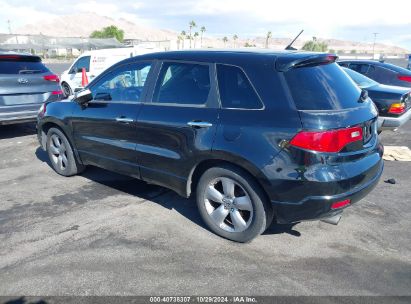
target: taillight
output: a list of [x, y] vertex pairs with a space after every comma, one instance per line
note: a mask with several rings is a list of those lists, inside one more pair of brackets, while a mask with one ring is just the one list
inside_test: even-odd
[[388, 112], [392, 114], [401, 114], [405, 112], [405, 103], [394, 103], [393, 105], [392, 103], [388, 111]]
[[400, 75], [399, 74], [398, 79], [402, 81], [411, 82], [411, 76]]
[[362, 128], [357, 126], [350, 128], [326, 131], [303, 131], [298, 133], [290, 142], [291, 145], [297, 147], [309, 150], [321, 152], [328, 152], [333, 153], [341, 151], [346, 145], [353, 142], [358, 141], [363, 139], [363, 132]]
[[52, 75], [47, 75], [43, 76], [44, 80], [55, 82], [59, 83], [59, 81], [60, 81], [58, 76], [54, 74], [50, 74]]
[[350, 199], [346, 199], [348, 200], [339, 201], [341, 202], [336, 202], [331, 205], [331, 209], [338, 209], [346, 206], [350, 204], [351, 203]]
[[63, 93], [63, 91], [61, 90], [57, 90], [59, 91], [52, 91], [51, 94], [54, 95], [62, 95]]

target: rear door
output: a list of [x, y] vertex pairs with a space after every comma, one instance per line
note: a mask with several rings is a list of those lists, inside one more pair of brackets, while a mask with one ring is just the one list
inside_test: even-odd
[[137, 125], [137, 151], [143, 179], [167, 186], [184, 193], [187, 178], [195, 163], [201, 160], [211, 150], [218, 123], [218, 102], [215, 84], [215, 69], [213, 64], [192, 62], [166, 61], [158, 64], [157, 71], [157, 82], [151, 91], [149, 100], [143, 106], [139, 115]]
[[361, 91], [349, 76], [335, 63], [325, 65], [321, 65], [310, 67], [304, 67], [294, 68], [284, 73], [284, 76], [289, 88], [292, 98], [301, 118], [303, 129], [308, 130], [327, 130], [357, 126], [361, 126], [364, 131], [364, 144], [367, 144], [371, 139], [376, 137], [376, 119], [378, 114], [375, 107], [370, 99], [364, 100], [361, 99]]
[[139, 177], [138, 162], [136, 151], [136, 120], [146, 93], [146, 81], [151, 70], [152, 62], [136, 62], [134, 63], [126, 63], [105, 74], [89, 87], [93, 95], [93, 99], [86, 107], [78, 105], [72, 115], [72, 127], [75, 144], [83, 161], [115, 171]]

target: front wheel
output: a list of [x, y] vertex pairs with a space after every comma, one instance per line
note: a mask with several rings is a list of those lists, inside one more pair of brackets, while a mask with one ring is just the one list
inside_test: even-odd
[[65, 176], [71, 176], [79, 173], [84, 170], [84, 166], [78, 163], [75, 158], [72, 148], [68, 140], [64, 134], [60, 129], [52, 127], [54, 128], [50, 128], [47, 134], [47, 152], [51, 163], [54, 170], [59, 174]]
[[68, 84], [64, 82], [62, 85], [63, 92], [65, 97], [68, 97], [72, 95], [73, 94], [71, 88]]
[[259, 235], [268, 228], [273, 218], [273, 213], [272, 208], [268, 203], [263, 192], [251, 176], [236, 167], [226, 166], [209, 168], [201, 177], [197, 187], [197, 204], [201, 215], [204, 221], [211, 230], [222, 237], [239, 242], [247, 242]]

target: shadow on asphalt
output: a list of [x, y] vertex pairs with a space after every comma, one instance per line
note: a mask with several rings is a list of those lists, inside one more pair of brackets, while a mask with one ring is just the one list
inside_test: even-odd
[[34, 122], [32, 123], [17, 124], [5, 125], [0, 125], [0, 139], [8, 139], [13, 138], [30, 135], [36, 134], [36, 123]]
[[28, 300], [24, 297], [20, 297], [18, 298], [9, 300], [5, 302], [1, 302], [1, 303], [8, 304], [47, 304], [48, 302], [44, 301], [46, 300], [30, 301]]
[[[153, 185], [137, 179], [112, 172], [107, 170], [92, 166], [88, 166], [86, 170], [80, 175], [97, 183], [127, 194], [138, 197], [142, 199], [151, 201], [167, 209], [176, 211], [199, 226], [208, 230], [201, 218], [198, 212], [196, 204], [193, 198], [186, 199], [181, 197], [177, 194], [170, 190], [161, 186]], [[273, 223], [262, 235], [269, 235], [286, 233], [296, 237], [300, 237], [301, 233], [293, 229], [297, 223], [289, 224], [279, 224]], [[46, 163], [52, 169], [47, 153], [38, 147], [35, 153], [39, 160]], [[49, 174], [58, 174], [53, 171]]]

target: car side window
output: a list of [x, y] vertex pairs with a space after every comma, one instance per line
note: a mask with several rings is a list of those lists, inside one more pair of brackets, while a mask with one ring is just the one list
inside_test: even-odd
[[154, 93], [153, 98], [153, 103], [163, 103], [191, 105], [203, 105], [207, 102], [210, 91], [211, 85], [209, 68], [209, 64], [180, 63], [171, 62], [164, 62], [162, 65]]
[[95, 83], [90, 89], [93, 96], [93, 100], [100, 101], [115, 101], [138, 102], [141, 100], [144, 86], [151, 67], [151, 63], [145, 62], [146, 63], [131, 64], [127, 64], [120, 67], [104, 76]]
[[221, 103], [223, 108], [246, 109], [260, 109], [264, 106], [261, 101], [247, 76], [245, 74], [239, 67], [227, 65], [217, 64], [217, 71], [218, 85]]
[[85, 68], [86, 72], [89, 72], [90, 68], [90, 56], [86, 56], [79, 58], [76, 62], [72, 67], [69, 73], [71, 74], [75, 73], [74, 74], [80, 69]]

